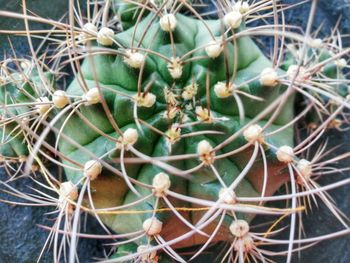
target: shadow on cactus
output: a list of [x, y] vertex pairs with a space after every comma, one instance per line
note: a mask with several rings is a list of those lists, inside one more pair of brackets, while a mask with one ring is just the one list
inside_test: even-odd
[[[347, 64], [348, 48], [342, 48], [341, 38], [332, 37], [321, 39], [310, 31], [317, 1], [313, 1], [308, 28], [304, 31], [284, 23], [283, 12], [290, 7], [271, 1], [213, 1], [211, 12], [203, 12], [204, 3], [185, 1], [125, 1], [117, 0], [90, 4], [89, 12], [83, 17], [78, 4], [70, 7], [67, 24], [32, 16], [24, 8], [23, 15], [0, 11], [0, 15], [46, 23], [55, 27], [50, 31], [32, 32], [26, 23], [25, 35], [35, 37], [48, 36], [43, 43], [51, 48], [49, 52], [33, 52], [31, 61], [14, 58], [1, 62], [1, 155], [3, 166], [8, 172], [9, 180], [1, 183], [2, 189], [25, 200], [23, 204], [54, 206], [55, 224], [46, 227], [50, 232], [46, 246], [52, 245], [55, 263], [64, 258], [72, 262], [76, 261], [78, 238], [111, 239], [112, 248], [103, 262], [187, 262], [195, 259], [216, 243], [229, 243], [214, 261], [255, 262], [271, 262], [274, 255], [282, 254], [290, 263], [294, 253], [322, 240], [348, 234], [348, 219], [335, 205], [327, 190], [348, 184], [349, 178], [322, 187], [316, 182], [321, 176], [342, 172], [333, 164], [350, 156], [346, 152], [331, 159], [327, 157], [331, 151], [324, 142], [311, 159], [310, 151], [316, 143], [327, 141], [325, 131], [330, 128], [347, 129], [349, 104], [348, 83], [342, 73]], [[310, 238], [303, 231], [301, 218], [318, 202], [323, 202], [344, 230]], [[81, 217], [83, 213], [94, 215], [107, 234], [103, 235], [86, 234], [81, 231]], [[34, 194], [11, 186], [11, 182], [29, 176], [38, 184]], [[263, 232], [254, 232], [251, 220], [261, 214], [271, 216]], [[255, 44], [260, 37], [271, 37], [275, 44], [269, 55]], [[60, 180], [49, 171], [51, 166], [63, 168], [66, 180]], [[270, 245], [285, 244], [285, 250], [278, 253], [269, 251]], [[307, 123], [303, 129], [303, 136], [294, 136], [294, 127], [301, 127], [300, 123]], [[69, 67], [74, 78], [66, 85], [64, 72]], [[278, 239], [278, 233], [289, 232], [289, 240]], [[288, 228], [278, 226], [282, 220], [289, 220]], [[266, 21], [263, 25], [249, 26], [256, 20]], [[289, 191], [274, 195], [282, 187]]]

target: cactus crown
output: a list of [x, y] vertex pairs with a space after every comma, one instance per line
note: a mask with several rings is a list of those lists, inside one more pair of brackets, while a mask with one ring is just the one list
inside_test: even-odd
[[[120, 262], [134, 259], [138, 262], [156, 262], [170, 257], [180, 262], [186, 262], [177, 249], [199, 246], [199, 250], [190, 257], [195, 258], [212, 243], [221, 241], [233, 244], [224, 259], [235, 258], [241, 262], [250, 257], [265, 260], [259, 246], [263, 242], [275, 244], [269, 237], [275, 230], [274, 225], [261, 236], [251, 232], [251, 220], [258, 214], [284, 217], [291, 215], [290, 237], [287, 258], [292, 256], [297, 216], [301, 216], [307, 209], [297, 195], [310, 197], [313, 190], [329, 208], [342, 225], [347, 226], [345, 219], [329, 202], [329, 198], [315, 182], [318, 170], [328, 169], [321, 161], [322, 153], [311, 160], [305, 159], [309, 148], [335, 120], [345, 121], [344, 109], [349, 107], [347, 83], [341, 72], [347, 62], [341, 57], [347, 52], [333, 47], [339, 44], [334, 38], [323, 40], [312, 38], [310, 31], [300, 34], [278, 24], [248, 27], [260, 11], [262, 17], [278, 16], [283, 7], [279, 7], [272, 1], [217, 1], [215, 19], [196, 11], [196, 1], [163, 0], [127, 1], [108, 1], [99, 9], [95, 9], [94, 17], [79, 25], [57, 23], [57, 27], [68, 32], [67, 42], [61, 42], [54, 56], [57, 61], [44, 67], [45, 57], [37, 57], [15, 71], [7, 67], [7, 61], [2, 62], [0, 99], [4, 106], [1, 110], [2, 136], [1, 154], [3, 163], [24, 162], [18, 169], [25, 172], [38, 168], [43, 175], [48, 188], [60, 196], [49, 201], [58, 205], [60, 211], [68, 217], [66, 224], [72, 224], [70, 246], [67, 256], [73, 263], [75, 258], [80, 212], [87, 212], [95, 216], [110, 237], [127, 238], [116, 243], [117, 253], [105, 262]], [[295, 140], [293, 127], [305, 114], [314, 124], [303, 140]], [[290, 184], [291, 194], [277, 196], [275, 200], [284, 200], [290, 205], [284, 209], [264, 205], [283, 184]], [[57, 83], [61, 76], [57, 73], [68, 61], [71, 65], [75, 77], [62, 91]], [[252, 38], [259, 36], [275, 38], [276, 45], [272, 55], [265, 54]], [[47, 169], [51, 163], [64, 169], [66, 181], [60, 182]], [[43, 203], [42, 199], [21, 192], [21, 197], [34, 202]], [[55, 257], [59, 257], [64, 251], [56, 245]], [[115, 13], [114, 19], [108, 20], [111, 9]], [[296, 97], [301, 108], [295, 110]], [[118, 28], [112, 23], [116, 17]], [[55, 236], [60, 234], [56, 228]], [[343, 157], [327, 162], [331, 163]]]

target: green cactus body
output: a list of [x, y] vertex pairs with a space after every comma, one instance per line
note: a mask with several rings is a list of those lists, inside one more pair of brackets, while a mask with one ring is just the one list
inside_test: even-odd
[[[203, 47], [212, 40], [208, 30], [201, 21], [178, 14], [176, 17], [178, 25], [173, 33], [174, 45], [171, 45], [169, 34], [160, 30], [159, 24], [154, 19], [153, 14], [149, 14], [138, 25], [116, 35], [115, 40], [127, 49], [141, 45], [140, 49], [149, 49], [170, 59], [169, 55], [176, 51], [176, 57], [180, 57], [190, 51], [195, 50], [188, 58], [205, 57], [184, 64], [182, 77], [175, 81], [169, 73], [166, 60], [149, 52], [144, 66], [142, 78], [142, 90], [151, 82], [150, 92], [156, 95], [156, 103], [151, 107], [137, 107], [137, 116], [164, 133], [175, 123], [197, 121], [195, 107], [201, 106], [206, 107], [206, 75], [210, 71], [210, 97], [212, 118], [218, 119], [208, 123], [202, 123], [181, 129], [182, 134], [203, 131], [220, 131], [221, 135], [202, 135], [181, 139], [170, 147], [167, 138], [156, 133], [143, 125], [135, 148], [144, 154], [155, 157], [190, 154], [196, 154], [198, 143], [205, 139], [214, 147], [239, 130], [280, 95], [284, 86], [267, 87], [260, 85], [259, 74], [266, 68], [271, 67], [271, 63], [248, 37], [237, 38], [237, 73], [233, 83], [238, 85], [256, 77], [258, 79], [241, 88], [245, 92], [265, 99], [260, 101], [242, 97], [246, 118], [240, 121], [238, 108], [233, 96], [223, 99], [216, 96], [212, 88], [217, 82], [226, 81], [224, 55], [212, 60], [206, 55]], [[132, 68], [125, 63], [123, 56], [103, 55], [94, 55], [84, 61], [81, 73], [88, 87], [93, 88], [98, 85], [118, 127], [123, 131], [131, 127], [137, 129], [133, 113], [135, 101], [130, 98], [137, 94], [137, 85], [139, 78], [139, 71]], [[78, 148], [64, 138], [60, 139], [59, 150], [69, 158], [83, 165], [92, 158], [83, 151], [87, 150], [99, 157], [115, 148], [115, 142], [111, 141], [89, 127], [79, 116], [75, 114], [62, 131], [84, 149]], [[175, 176], [171, 176], [172, 191], [193, 197], [209, 200], [216, 200], [221, 186], [209, 166], [194, 172], [189, 180]], [[114, 175], [107, 171], [103, 171], [103, 176], [95, 182], [94, 198], [103, 207], [125, 204], [135, 201], [139, 198], [129, 188], [122, 179], [116, 179]], [[248, 150], [246, 155], [242, 154], [217, 160], [214, 164], [228, 186], [242, 170], [249, 159], [252, 150]], [[128, 233], [138, 231], [142, 226], [142, 222], [153, 213], [144, 214], [116, 215], [103, 216], [110, 227], [118, 233]], [[95, 127], [114, 138], [119, 137], [100, 105], [81, 107], [81, 112]], [[154, 165], [148, 164], [129, 164], [127, 168], [127, 175], [143, 183], [152, 184], [152, 177], [163, 170]], [[260, 177], [262, 169], [262, 160], [256, 162], [250, 180], [244, 180], [237, 189], [238, 196], [258, 196], [260, 179], [253, 177]], [[280, 115], [267, 130], [271, 131], [291, 121], [293, 117], [293, 98], [290, 98]], [[267, 140], [277, 147], [284, 145], [293, 145], [293, 129], [289, 128]], [[166, 88], [177, 96], [176, 107], [180, 109], [177, 115], [172, 118], [165, 117], [171, 106], [166, 103]], [[180, 97], [185, 87], [194, 83], [198, 84], [198, 92], [193, 100], [187, 101]], [[199, 159], [194, 159], [171, 162], [177, 169], [188, 170], [200, 164]], [[214, 36], [219, 38], [222, 34], [222, 23], [218, 20], [205, 21]], [[228, 43], [226, 47], [229, 72], [233, 72], [235, 57], [234, 44]], [[129, 209], [139, 211], [152, 211], [155, 200], [150, 200]], [[241, 138], [226, 146], [218, 155], [234, 150], [247, 142]], [[165, 212], [156, 216], [171, 227], [177, 222], [171, 214]], [[74, 95], [83, 95], [77, 79], [68, 88], [67, 93]], [[270, 149], [266, 153], [269, 159], [278, 169], [274, 171], [277, 175], [283, 167], [275, 160], [274, 151]], [[67, 169], [66, 173], [69, 179], [76, 182], [82, 177], [82, 173]], [[201, 217], [202, 211], [184, 215], [194, 223]], [[270, 195], [287, 179], [281, 174], [277, 182], [269, 191]], [[113, 158], [118, 158], [121, 152], [117, 150], [104, 159], [113, 165]], [[99, 186], [98, 180], [112, 180], [107, 189]], [[143, 196], [151, 193], [150, 189], [134, 186]], [[175, 207], [190, 207], [187, 203], [173, 199]], [[105, 200], [104, 190], [113, 192], [114, 200]], [[229, 235], [222, 234], [219, 238], [230, 239]], [[243, 215], [247, 220], [251, 220], [252, 215]], [[194, 239], [189, 245], [200, 242]], [[145, 32], [143, 42], [138, 42]], [[266, 123], [262, 120], [258, 123], [262, 126]], [[132, 44], [132, 38], [134, 31], [136, 35]], [[98, 201], [101, 194], [103, 200]], [[146, 242], [139, 239], [140, 244]], [[130, 97], [124, 96], [117, 93], [125, 94]]]
[[[254, 244], [248, 230], [241, 237], [230, 228], [242, 218], [247, 226], [257, 213], [249, 211], [273, 211], [275, 215], [291, 216], [295, 222], [296, 200], [293, 195], [291, 210], [264, 207], [264, 202], [255, 202], [263, 196], [271, 196], [284, 184], [291, 181], [293, 192], [298, 187], [293, 180], [299, 180], [302, 172], [298, 167], [301, 157], [300, 145], [299, 152], [294, 152], [294, 124], [299, 118], [295, 112], [295, 94], [301, 94], [314, 104], [305, 113], [309, 119], [316, 120], [323, 125], [323, 117], [337, 113], [349, 103], [343, 99], [348, 91], [338, 65], [333, 61], [322, 63], [333, 56], [322, 48], [310, 48], [305, 54], [312, 72], [302, 67], [293, 51], [286, 53], [276, 70], [276, 63], [267, 58], [246, 32], [244, 12], [233, 9], [239, 21], [229, 21], [231, 29], [223, 19], [211, 20], [181, 12], [171, 13], [172, 9], [192, 11], [187, 1], [167, 5], [163, 0], [148, 2], [143, 10], [143, 2], [113, 1], [113, 9], [118, 17], [123, 30], [113, 36], [113, 31], [103, 25], [99, 31], [92, 23], [85, 24], [79, 36], [72, 34], [78, 51], [86, 55], [74, 79], [60, 96], [55, 93], [56, 85], [51, 74], [34, 71], [25, 79], [3, 85], [0, 91], [0, 103], [9, 106], [1, 109], [2, 118], [12, 118], [0, 132], [2, 138], [1, 157], [11, 158], [32, 155], [36, 161], [42, 157], [46, 160], [58, 159], [69, 182], [59, 182], [45, 175], [50, 190], [60, 194], [56, 204], [70, 218], [74, 218], [72, 229], [78, 229], [77, 217], [80, 209], [99, 216], [105, 224], [117, 234], [140, 234], [127, 245], [121, 246], [113, 257], [118, 261], [136, 252], [141, 246], [149, 244], [156, 245], [158, 230], [151, 234], [145, 227], [146, 220], [156, 218], [161, 221], [161, 238], [170, 242], [189, 233], [188, 237], [170, 245], [172, 249], [182, 249], [204, 244], [209, 238], [199, 231], [216, 234], [210, 242], [228, 241], [235, 245], [246, 238]], [[237, 197], [256, 198], [247, 204], [229, 200], [226, 204], [237, 209], [237, 213], [229, 208], [217, 209], [222, 204], [220, 194], [229, 188]], [[308, 89], [307, 85], [313, 85], [312, 74], [318, 77], [335, 78], [339, 81], [317, 89]], [[12, 117], [27, 113], [35, 117], [27, 130], [21, 120]], [[303, 160], [304, 169], [309, 181], [313, 163]], [[49, 97], [47, 108], [38, 108], [37, 98]], [[255, 125], [251, 141], [244, 132]], [[154, 187], [156, 175], [161, 177], [160, 188]], [[76, 243], [77, 230], [72, 235], [73, 249]], [[210, 222], [196, 233], [194, 227]], [[74, 262], [75, 252], [72, 248], [69, 261]], [[152, 5], [161, 5], [163, 9], [151, 9]], [[49, 87], [43, 87], [43, 73]], [[332, 97], [337, 99], [333, 106], [329, 105]], [[75, 191], [67, 193], [61, 185]], [[208, 217], [210, 209], [219, 211]], [[293, 71], [299, 71], [292, 83]], [[282, 147], [288, 151], [278, 155]], [[92, 162], [98, 166], [86, 166]], [[242, 249], [232, 246], [236, 251]]]
[[[5, 158], [15, 159], [21, 156], [28, 156], [29, 153], [26, 140], [29, 139], [24, 137], [26, 133], [22, 127], [23, 125], [27, 126], [30, 121], [31, 104], [37, 97], [36, 92], [39, 90], [43, 90], [42, 83], [36, 70], [32, 70], [31, 72], [25, 72], [26, 76], [24, 80], [22, 73], [13, 73], [8, 76], [6, 82], [1, 86], [0, 93], [0, 103], [3, 105], [9, 105], [9, 107], [3, 108], [0, 110], [0, 114], [3, 120], [12, 120], [7, 122], [0, 131], [1, 140], [0, 155]], [[53, 83], [52, 75], [45, 73], [45, 75], [50, 83]], [[15, 104], [24, 104], [19, 107]]]

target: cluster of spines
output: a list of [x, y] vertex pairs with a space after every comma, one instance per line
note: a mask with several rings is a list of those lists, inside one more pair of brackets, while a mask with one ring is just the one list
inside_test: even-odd
[[[270, 148], [275, 152], [277, 160], [288, 167], [293, 191], [289, 198], [293, 204], [291, 209], [286, 209], [282, 214], [295, 214], [299, 211], [296, 196], [294, 181], [308, 191], [314, 190], [346, 228], [348, 224], [322, 191], [317, 188], [312, 178], [313, 170], [318, 164], [296, 156], [302, 154], [319, 138], [323, 131], [333, 123], [339, 115], [346, 117], [342, 110], [349, 105], [348, 98], [344, 99], [332, 90], [328, 90], [331, 86], [313, 87], [317, 81], [312, 78], [316, 75], [320, 76], [328, 64], [333, 62], [338, 72], [348, 65], [341, 56], [342, 52], [336, 55], [330, 55], [324, 62], [320, 61], [308, 68], [300, 63], [299, 58], [295, 57], [296, 63], [289, 66], [285, 76], [281, 76], [279, 71], [275, 68], [267, 68], [263, 70], [258, 78], [263, 87], [272, 88], [280, 84], [288, 86], [295, 91], [305, 96], [320, 117], [321, 122], [314, 133], [302, 142], [293, 148], [288, 145], [277, 147], [267, 141], [266, 137], [273, 135], [277, 131], [265, 132], [266, 128], [258, 124], [251, 123], [240, 131], [248, 145], [254, 145], [255, 159], [258, 150], [263, 157], [266, 148]], [[168, 110], [164, 117], [171, 120], [178, 114], [182, 116], [183, 123], [174, 122], [163, 135], [167, 138], [170, 147], [182, 138], [181, 129], [186, 126], [186, 118], [185, 110], [194, 110], [198, 124], [219, 122], [223, 120], [212, 115], [208, 107], [195, 105], [195, 98], [198, 88], [195, 82], [177, 93], [165, 88], [164, 92]], [[64, 109], [74, 101], [87, 107], [98, 104], [102, 104], [103, 98], [100, 89], [96, 87], [87, 90], [79, 98], [71, 96], [61, 89], [37, 98], [28, 105], [34, 110], [34, 114], [44, 121], [46, 116], [54, 109], [58, 111]], [[254, 240], [255, 235], [250, 234], [248, 221], [234, 219], [229, 228], [232, 236], [227, 239], [234, 239], [232, 248], [238, 253], [236, 259], [242, 260], [242, 254], [249, 254], [254, 258], [261, 258], [260, 252], [255, 245]], [[113, 30], [105, 26], [98, 29], [93, 23], [85, 23], [76, 39], [78, 44], [88, 45], [91, 40], [95, 40], [104, 47], [110, 47], [116, 43]], [[162, 240], [161, 233], [163, 224], [155, 215], [156, 211], [142, 223], [143, 233], [155, 239], [166, 252], [180, 262], [184, 260], [169, 246], [167, 241]], [[60, 208], [73, 217], [75, 204], [79, 196], [78, 185], [69, 181], [59, 184], [59, 188], [53, 188], [60, 194], [57, 202]], [[250, 8], [246, 2], [239, 2], [231, 8], [227, 9], [222, 19], [224, 26], [229, 30], [234, 30], [240, 27], [245, 15], [249, 14]], [[215, 148], [208, 140], [201, 140], [197, 146], [197, 153], [188, 158], [198, 158], [201, 164], [211, 168], [217, 176], [218, 182], [222, 180], [213, 165], [217, 157]], [[101, 174], [104, 164], [98, 157], [86, 162], [79, 168], [84, 176], [80, 179], [79, 183], [85, 182], [85, 188]], [[115, 150], [135, 152], [133, 146], [138, 140], [141, 131], [136, 128], [127, 128], [115, 141]], [[165, 198], [170, 193], [171, 181], [169, 175], [163, 172], [154, 175], [151, 187], [153, 196], [158, 199]], [[131, 48], [121, 51], [125, 63], [131, 68], [141, 70], [146, 62], [146, 55], [140, 50]], [[218, 194], [219, 206], [221, 202], [227, 205], [225, 212], [240, 210], [233, 205], [240, 204], [240, 198], [231, 187], [226, 186], [222, 183], [223, 187]], [[177, 25], [176, 15], [168, 12], [171, 8], [172, 4], [177, 5], [178, 1], [169, 1], [168, 5], [164, 3], [159, 4], [167, 10], [159, 19], [160, 28], [171, 35]], [[215, 96], [222, 99], [235, 95], [240, 89], [232, 82], [217, 82], [213, 88]], [[151, 108], [156, 102], [156, 95], [148, 91], [134, 93], [132, 99], [136, 107]], [[203, 48], [208, 57], [214, 59], [224, 53], [225, 38], [213, 39]], [[183, 73], [183, 63], [180, 58], [174, 56], [168, 59], [168, 71], [174, 80], [179, 79]], [[158, 260], [154, 252], [158, 247], [140, 245], [134, 256], [140, 256], [141, 260]], [[303, 44], [314, 49], [324, 48], [323, 41], [318, 39], [308, 39], [305, 36]], [[282, 213], [275, 210], [256, 207], [256, 212], [268, 212], [276, 215]], [[253, 197], [249, 200], [262, 204], [265, 199], [263, 186], [261, 197]], [[331, 109], [322, 106], [324, 96], [336, 106]], [[130, 189], [139, 194], [123, 171], [124, 178]], [[203, 231], [197, 226], [187, 222], [194, 233]], [[9, 157], [22, 163], [26, 160], [25, 156]], [[156, 1], [150, 1], [151, 7], [158, 11]], [[179, 100], [188, 106], [183, 110], [179, 105]], [[93, 209], [83, 208], [94, 214], [99, 214]], [[338, 79], [339, 83], [347, 83], [346, 80]], [[312, 93], [321, 95], [321, 100]], [[261, 34], [272, 34], [267, 30]], [[11, 121], [18, 121], [17, 115]], [[290, 125], [300, 117], [296, 116]], [[9, 122], [5, 118], [4, 127]], [[42, 172], [47, 173], [46, 169], [42, 168]], [[140, 121], [136, 115], [135, 122]], [[204, 227], [203, 221], [199, 226]], [[318, 165], [323, 168], [324, 163]], [[291, 251], [289, 248], [288, 257]], [[293, 248], [293, 238], [291, 242]]]

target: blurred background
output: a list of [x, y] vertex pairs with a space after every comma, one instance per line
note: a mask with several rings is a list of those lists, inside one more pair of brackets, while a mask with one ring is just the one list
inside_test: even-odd
[[[22, 207], [4, 204], [0, 202], [0, 263], [31, 263], [36, 261], [48, 235], [48, 231], [42, 229], [38, 225], [51, 225], [50, 217], [44, 214], [50, 211], [46, 208], [30, 207]], [[350, 34], [350, 0], [319, 0], [316, 18], [314, 24], [314, 29], [323, 24], [320, 37], [327, 36], [340, 18], [339, 30], [343, 34]], [[323, 242], [294, 256], [293, 262], [305, 262], [314, 263], [319, 262], [346, 263], [350, 262], [350, 236]], [[304, 222], [307, 234], [311, 237], [337, 230], [337, 224], [326, 208], [321, 205], [314, 209], [310, 215]], [[26, 0], [27, 8], [34, 13], [45, 18], [62, 19], [68, 10], [68, 0]], [[26, 37], [15, 37], [0, 33], [0, 59], [13, 55], [9, 41], [10, 40], [18, 57], [30, 56]], [[91, 262], [91, 258], [100, 258], [104, 256], [105, 245], [103, 241], [81, 239], [79, 245], [81, 262]], [[329, 132], [329, 147], [341, 145], [333, 155], [350, 151], [350, 131], [343, 133], [334, 130]], [[310, 8], [308, 3], [286, 12], [287, 24], [302, 26], [306, 24]], [[349, 218], [350, 214], [350, 185], [330, 192], [340, 208]], [[14, 30], [23, 29], [23, 21], [0, 17], [0, 30]], [[21, 1], [13, 0], [0, 0], [0, 10], [22, 12]], [[102, 232], [93, 218], [87, 218], [87, 227], [86, 232]], [[22, 189], [32, 185], [31, 180], [19, 180], [12, 185]], [[322, 178], [321, 183], [325, 184], [350, 175], [348, 174]], [[50, 250], [45, 253], [42, 262], [52, 262], [52, 256]], [[48, 28], [45, 24], [32, 23], [29, 28], [34, 29]], [[297, 0], [283, 0], [279, 3], [294, 4], [302, 2]], [[7, 180], [4, 171], [0, 169], [0, 180]], [[350, 38], [344, 38], [344, 46], [350, 47]], [[265, 220], [261, 217], [255, 220], [253, 224], [259, 224]], [[8, 199], [6, 193], [0, 192], [0, 199]], [[339, 165], [350, 166], [350, 160]], [[202, 259], [197, 262], [211, 262], [210, 260]], [[283, 262], [282, 258], [275, 258], [279, 262]], [[81, 1], [84, 9], [84, 1]], [[40, 42], [34, 41], [35, 45]]]

